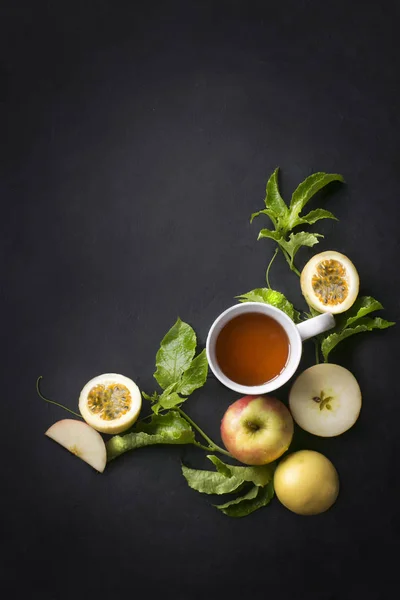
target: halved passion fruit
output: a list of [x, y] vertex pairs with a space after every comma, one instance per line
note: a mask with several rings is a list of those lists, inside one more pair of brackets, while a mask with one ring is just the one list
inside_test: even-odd
[[97, 431], [110, 434], [117, 434], [131, 427], [138, 417], [140, 412], [142, 400], [139, 388], [132, 380], [120, 374], [109, 373], [100, 375], [90, 380], [82, 389], [79, 400], [79, 409], [85, 421]]
[[359, 289], [359, 277], [355, 267], [348, 257], [336, 251], [325, 251], [312, 257], [305, 266], [301, 274], [300, 282], [302, 292], [308, 304], [316, 310], [320, 312], [328, 312], [334, 314], [342, 313], [350, 308], [355, 301], [357, 297]]

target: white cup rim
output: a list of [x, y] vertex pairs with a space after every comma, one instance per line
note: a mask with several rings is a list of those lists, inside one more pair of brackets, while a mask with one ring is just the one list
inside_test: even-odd
[[[208, 334], [206, 344], [206, 353], [209, 366], [216, 377], [220, 382], [233, 391], [247, 395], [262, 395], [273, 391], [284, 385], [293, 375], [297, 369], [300, 362], [302, 351], [302, 342], [300, 334], [295, 324], [286, 313], [274, 306], [259, 302], [247, 302], [234, 305], [224, 311], [216, 318], [211, 327]], [[255, 386], [248, 386], [237, 383], [226, 376], [221, 370], [217, 362], [215, 352], [215, 345], [217, 337], [224, 326], [233, 318], [238, 314], [243, 314], [250, 312], [259, 312], [272, 317], [284, 328], [289, 340], [289, 354], [286, 365], [278, 376], [271, 380], [263, 384]]]

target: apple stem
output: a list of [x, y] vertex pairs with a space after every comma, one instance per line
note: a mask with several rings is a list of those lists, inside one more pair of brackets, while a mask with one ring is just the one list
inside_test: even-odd
[[182, 417], [208, 442], [209, 446], [207, 447], [203, 445], [196, 441], [195, 440], [194, 445], [208, 451], [213, 451], [221, 453], [227, 456], [231, 457], [230, 453], [213, 442], [197, 424], [181, 409], [177, 407], [177, 410]]
[[61, 404], [51, 400], [43, 396], [40, 390], [40, 381], [42, 378], [42, 376], [39, 376], [36, 382], [36, 389], [38, 394], [41, 398], [47, 402], [55, 405], [61, 408], [82, 419], [82, 416], [72, 410]]

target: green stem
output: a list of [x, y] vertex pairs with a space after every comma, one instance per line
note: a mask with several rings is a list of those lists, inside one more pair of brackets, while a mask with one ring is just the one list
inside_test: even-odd
[[271, 289], [271, 286], [269, 280], [269, 272], [272, 264], [279, 251], [279, 247], [277, 247], [271, 259], [267, 268], [266, 275], [266, 281], [269, 289]]
[[210, 446], [207, 446], [200, 443], [196, 441], [194, 441], [193, 444], [194, 445], [197, 447], [202, 449], [208, 452], [219, 452], [221, 451], [217, 449]]
[[168, 412], [169, 409], [161, 408], [160, 409], [157, 414], [153, 412], [149, 414], [144, 417], [141, 418], [140, 421], [144, 421], [148, 419], [150, 419], [155, 416], [155, 414], [159, 415]]
[[280, 248], [285, 257], [286, 260], [291, 270], [295, 273], [300, 277], [301, 274], [293, 263], [293, 262], [290, 257], [286, 250], [280, 246]]
[[302, 276], [301, 275], [300, 271], [296, 268], [294, 264], [293, 263], [291, 268], [293, 272], [295, 272], [298, 277]]
[[82, 416], [72, 410], [61, 404], [51, 400], [43, 396], [40, 390], [40, 381], [42, 378], [42, 376], [39, 376], [36, 382], [36, 389], [38, 394], [41, 398], [47, 402], [55, 405], [61, 408], [82, 419]]
[[177, 410], [182, 417], [209, 443], [209, 447], [204, 446], [195, 441], [195, 446], [201, 447], [209, 451], [216, 451], [231, 457], [230, 453], [213, 442], [197, 424], [181, 409], [177, 407]]
[[319, 350], [319, 343], [317, 339], [314, 339], [315, 349], [315, 354], [316, 364], [318, 364], [320, 363]]
[[141, 418], [140, 421], [147, 421], [145, 420], [149, 419], [154, 416], [154, 413], [149, 413], [151, 414], [147, 415], [146, 416]]

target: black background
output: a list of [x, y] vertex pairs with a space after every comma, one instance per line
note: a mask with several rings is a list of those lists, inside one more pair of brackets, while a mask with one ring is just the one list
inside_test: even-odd
[[[30, 598], [52, 599], [98, 597], [226, 598], [244, 596], [330, 600], [356, 598], [387, 599], [396, 579], [399, 524], [399, 415], [397, 328], [351, 338], [331, 358], [354, 372], [362, 388], [364, 405], [357, 426], [339, 438], [324, 440], [297, 433], [294, 447], [318, 448], [334, 462], [341, 476], [341, 496], [328, 513], [310, 519], [293, 515], [277, 502], [245, 519], [231, 520], [212, 507], [208, 499], [189, 489], [180, 472], [180, 460], [191, 466], [206, 466], [201, 450], [164, 447], [144, 449], [117, 459], [101, 476], [43, 436], [45, 429], [68, 414], [36, 397], [35, 379], [43, 374], [43, 393], [75, 409], [80, 389], [93, 375], [115, 371], [134, 378], [142, 389], [152, 392], [155, 354], [161, 339], [178, 316], [194, 325], [202, 346], [213, 319], [241, 293], [262, 285], [274, 242], [255, 238], [268, 219], [249, 224], [249, 214], [262, 207], [266, 179], [279, 164], [283, 195], [287, 198], [302, 179], [317, 170], [343, 173], [347, 185], [333, 185], [318, 203], [336, 214], [341, 222], [323, 221], [313, 228], [325, 235], [317, 250], [334, 248], [349, 255], [360, 271], [361, 293], [375, 295], [386, 307], [382, 317], [399, 320], [398, 235], [400, 174], [399, 109], [399, 11], [398, 2], [208, 2], [110, 2], [19, 2], [3, 1], [0, 24], [2, 125], [1, 191], [2, 409], [2, 589], [13, 599], [25, 583]], [[188, 401], [187, 411], [218, 441], [221, 415], [237, 396], [212, 379]], [[279, 258], [271, 271], [272, 284], [304, 309], [296, 277]], [[316, 249], [300, 251], [297, 262], [301, 268]], [[306, 347], [302, 367], [313, 364], [312, 345]], [[286, 389], [276, 395], [286, 400]]]

